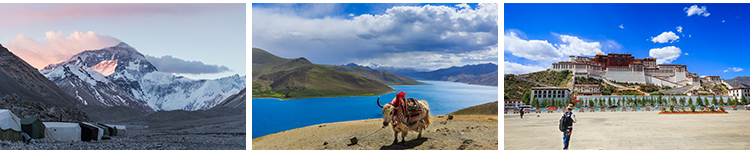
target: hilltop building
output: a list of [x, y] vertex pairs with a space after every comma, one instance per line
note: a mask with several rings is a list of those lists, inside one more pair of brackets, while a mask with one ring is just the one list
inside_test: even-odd
[[[592, 58], [581, 56], [570, 56], [569, 61], [563, 61], [552, 64], [552, 70], [559, 71], [568, 70], [573, 72], [576, 77], [592, 77], [598, 79], [604, 79], [620, 82], [637, 83], [663, 86], [678, 87], [694, 84], [696, 81], [692, 79], [688, 79], [688, 76], [697, 76], [697, 74], [689, 73], [686, 65], [662, 64], [656, 64], [656, 59], [652, 58], [635, 59], [631, 54], [622, 54], [610, 53], [606, 55], [599, 54]], [[717, 75], [716, 78], [708, 78], [711, 80], [719, 80]]]

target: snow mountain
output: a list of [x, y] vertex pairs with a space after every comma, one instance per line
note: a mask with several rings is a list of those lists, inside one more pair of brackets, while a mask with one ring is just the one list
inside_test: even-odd
[[[56, 71], [64, 71], [55, 69], [65, 68], [66, 63], [78, 66], [87, 72], [96, 72], [120, 88], [121, 90], [148, 107], [155, 111], [184, 110], [190, 111], [211, 108], [230, 96], [236, 94], [241, 90], [245, 88], [245, 77], [237, 75], [211, 80], [195, 80], [167, 73], [162, 73], [146, 59], [144, 55], [140, 53], [134, 48], [121, 41], [118, 45], [98, 50], [88, 50], [75, 55], [68, 61], [61, 63], [49, 65], [39, 72]], [[60, 81], [60, 79], [53, 79], [60, 74], [48, 72], [48, 73], [57, 75], [45, 75], [51, 80], [59, 85], [64, 85], [65, 81]], [[85, 77], [80, 77], [86, 73], [77, 73], [79, 82], [86, 82]], [[100, 93], [102, 89], [97, 89]]]
[[155, 111], [139, 100], [134, 98], [124, 90], [101, 74], [88, 67], [83, 66], [80, 59], [76, 59], [59, 65], [53, 69], [44, 69], [39, 71], [47, 78], [69, 94], [74, 97], [84, 105], [96, 105], [108, 107], [119, 106], [125, 106], [130, 107], [145, 113], [152, 113]]

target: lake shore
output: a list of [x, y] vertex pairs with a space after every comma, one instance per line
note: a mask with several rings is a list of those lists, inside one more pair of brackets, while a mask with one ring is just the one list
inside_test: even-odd
[[[382, 119], [371, 119], [341, 122], [319, 124], [275, 133], [252, 139], [252, 150], [374, 150], [378, 149], [382, 150], [403, 149], [428, 150], [457, 150], [461, 149], [476, 150], [498, 150], [498, 115], [455, 115], [452, 120], [448, 120], [446, 116], [431, 116], [431, 125], [424, 131], [422, 139], [417, 139], [417, 132], [411, 132], [407, 135], [405, 144], [391, 144], [394, 138], [392, 129], [390, 127], [382, 128]], [[350, 139], [356, 137], [360, 140], [357, 144], [351, 144]]]

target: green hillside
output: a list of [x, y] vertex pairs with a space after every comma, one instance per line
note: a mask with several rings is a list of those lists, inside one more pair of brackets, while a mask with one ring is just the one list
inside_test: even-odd
[[419, 82], [410, 78], [400, 76], [393, 74], [389, 72], [375, 70], [371, 70], [363, 67], [352, 67], [332, 65], [322, 65], [335, 70], [352, 74], [375, 80], [381, 83], [388, 85], [422, 85], [426, 83]]
[[504, 75], [504, 93], [511, 99], [522, 98], [523, 94], [528, 91], [530, 91], [532, 87], [542, 87], [538, 85], [527, 81], [526, 81], [515, 78], [513, 74], [508, 74]]
[[491, 102], [466, 108], [450, 113], [448, 114], [455, 115], [498, 115], [498, 109], [499, 109], [498, 105], [498, 101], [494, 101], [496, 102]]
[[572, 80], [573, 75], [571, 71], [565, 70], [559, 72], [548, 69], [546, 70], [537, 72], [532, 74], [525, 79], [527, 79], [543, 83], [550, 85], [561, 87], [565, 87], [570, 80], [571, 78]]
[[359, 96], [376, 95], [391, 92], [395, 90], [386, 85], [374, 80], [328, 68], [324, 66], [313, 64], [304, 58], [286, 59], [273, 55], [261, 49], [253, 48], [253, 60], [252, 89], [253, 97], [271, 97], [287, 99], [294, 98], [326, 97], [343, 96]]

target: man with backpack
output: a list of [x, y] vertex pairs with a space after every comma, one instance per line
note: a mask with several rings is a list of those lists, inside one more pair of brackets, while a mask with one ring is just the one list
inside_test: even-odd
[[576, 122], [575, 113], [574, 115], [572, 111], [573, 109], [573, 104], [569, 104], [567, 108], [567, 110], [563, 115], [560, 120], [559, 130], [564, 133], [563, 134], [563, 141], [564, 146], [563, 150], [568, 150], [569, 143], [570, 139], [570, 136], [572, 132], [572, 124]]

